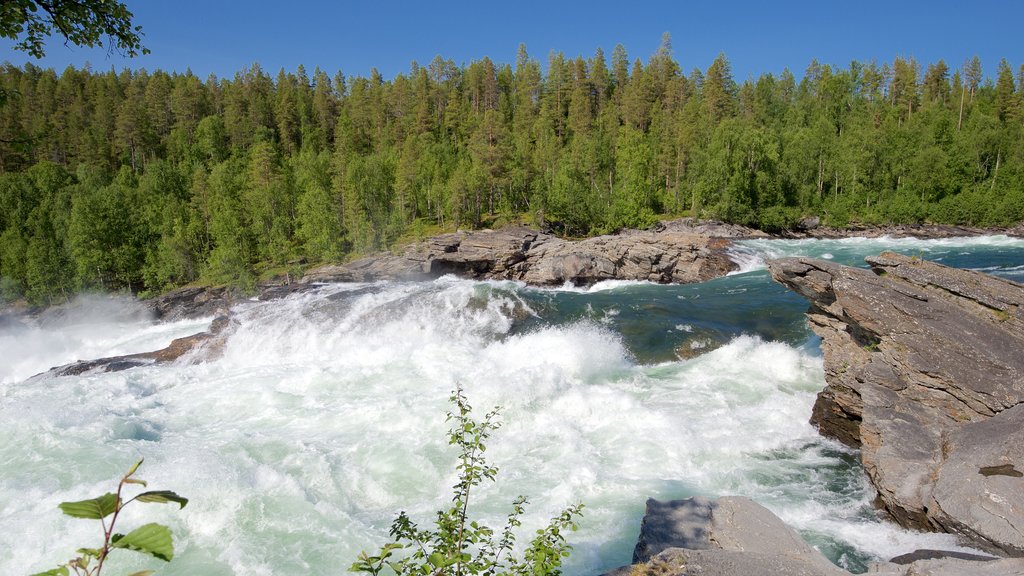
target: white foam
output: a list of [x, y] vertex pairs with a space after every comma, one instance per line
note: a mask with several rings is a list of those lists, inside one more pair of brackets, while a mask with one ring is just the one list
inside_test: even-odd
[[[174, 489], [192, 500], [180, 513], [163, 506], [126, 519], [167, 522], [176, 533], [176, 559], [159, 570], [167, 576], [201, 573], [304, 574], [333, 572], [386, 541], [389, 523], [400, 509], [426, 525], [449, 501], [456, 456], [445, 440], [449, 391], [461, 382], [478, 416], [500, 404], [503, 426], [488, 443], [488, 457], [501, 468], [498, 484], [485, 486], [473, 497], [477, 512], [496, 529], [517, 494], [531, 495], [523, 537], [568, 504], [582, 500], [588, 507], [566, 573], [596, 573], [628, 561], [646, 496], [668, 499], [694, 495], [744, 494], [761, 501], [800, 527], [841, 539], [868, 540], [901, 530], [854, 518], [870, 496], [859, 470], [843, 464], [844, 450], [820, 439], [806, 419], [823, 379], [820, 357], [784, 344], [743, 335], [696, 359], [649, 366], [635, 364], [620, 337], [598, 320], [541, 326], [529, 332], [513, 331], [516, 321], [535, 314], [516, 285], [445, 279], [429, 283], [381, 283], [336, 289], [330, 286], [279, 301], [242, 304], [222, 360], [193, 366], [144, 367], [113, 374], [40, 380], [7, 390], [0, 403], [0, 461], [4, 478], [0, 493], [0, 573], [28, 573], [52, 567], [76, 547], [92, 542], [81, 523], [61, 518], [55, 503], [102, 494], [139, 455], [147, 458], [141, 475], [154, 487]], [[837, 495], [821, 480], [828, 474], [849, 486]], [[146, 568], [128, 562], [110, 566], [115, 573]]]
[[650, 286], [658, 284], [649, 281], [637, 280], [603, 280], [590, 285], [578, 286], [568, 281], [562, 285], [557, 287], [537, 287], [531, 288], [537, 290], [561, 292], [570, 292], [584, 294], [603, 292], [608, 292], [636, 286]]
[[39, 317], [0, 329], [0, 386], [15, 383], [54, 367], [77, 361], [130, 354], [163, 348], [176, 338], [204, 331], [208, 328], [212, 318], [205, 318], [169, 323], [154, 323], [145, 309], [134, 300], [115, 296], [81, 296], [71, 303], [48, 311]]

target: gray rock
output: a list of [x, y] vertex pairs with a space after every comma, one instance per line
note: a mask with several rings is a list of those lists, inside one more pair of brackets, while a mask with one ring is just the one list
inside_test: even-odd
[[773, 278], [809, 299], [812, 305], [807, 314], [812, 329], [822, 337], [827, 387], [819, 396], [811, 418], [823, 433], [861, 449], [862, 462], [885, 507], [901, 525], [957, 533], [996, 553], [1024, 556], [1024, 480], [1012, 472], [1024, 470], [1021, 409], [1010, 410], [1024, 402], [1024, 285], [974, 272], [953, 269], [897, 254], [887, 253], [868, 259], [872, 271], [804, 258], [782, 259], [768, 263]]
[[141, 366], [156, 364], [164, 364], [177, 361], [195, 363], [212, 360], [221, 356], [228, 335], [226, 330], [233, 323], [228, 315], [216, 317], [207, 331], [175, 339], [167, 346], [160, 350], [92, 360], [82, 360], [62, 366], [56, 367], [36, 377], [48, 374], [56, 376], [69, 376], [87, 374], [117, 372]]
[[163, 294], [145, 302], [156, 318], [166, 322], [213, 316], [230, 307], [239, 300], [239, 294], [226, 287], [206, 287], [186, 286]]
[[514, 227], [498, 230], [485, 230], [441, 235], [407, 247], [402, 254], [380, 254], [344, 264], [321, 267], [307, 273], [302, 282], [351, 281], [371, 281], [381, 279], [419, 280], [452, 274], [475, 279], [515, 280], [534, 285], [590, 284], [609, 279], [643, 280], [662, 283], [685, 283], [702, 281], [724, 275], [736, 267], [726, 254], [727, 241], [687, 231], [665, 229], [661, 232], [628, 230], [617, 234], [576, 241], [563, 240], [528, 228]]
[[870, 566], [867, 574], [872, 574], [888, 576], [1024, 576], [1024, 559], [1017, 558], [983, 561], [953, 558], [917, 560], [907, 565], [901, 565], [893, 563], [880, 563]]
[[722, 497], [715, 501], [697, 497], [684, 500], [665, 502], [649, 499], [634, 557], [635, 566], [631, 573], [635, 576], [676, 574], [683, 575], [745, 576], [753, 574], [772, 574], [792, 576], [841, 576], [850, 574], [835, 566], [772, 513], [749, 499], [741, 497]]
[[797, 229], [803, 231], [808, 231], [816, 229], [820, 226], [821, 222], [820, 217], [816, 216], [809, 216], [800, 219], [796, 226]]
[[[607, 572], [605, 576], [850, 576], [848, 572], [834, 565], [767, 509], [744, 497], [724, 497], [713, 501], [705, 498], [695, 498], [666, 502], [649, 499], [633, 564]], [[996, 559], [954, 552], [932, 550], [919, 552], [901, 564], [891, 562], [871, 564], [868, 573], [895, 576], [1024, 576], [1024, 559]]]
[[663, 502], [652, 498], [647, 499], [645, 515], [641, 524], [640, 534], [633, 555], [633, 563], [643, 563], [668, 548], [707, 549], [712, 547], [709, 539], [712, 517], [712, 503], [708, 498], [694, 497], [688, 499]]
[[945, 559], [949, 558], [962, 560], [979, 561], [986, 561], [999, 560], [995, 557], [962, 552], [926, 549], [920, 549], [890, 559], [890, 563], [901, 565], [911, 564], [917, 561], [926, 560]]

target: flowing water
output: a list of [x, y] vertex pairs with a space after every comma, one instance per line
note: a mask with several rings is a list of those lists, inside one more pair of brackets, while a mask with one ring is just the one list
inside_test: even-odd
[[174, 338], [205, 329], [211, 319], [154, 325], [133, 304], [97, 297], [33, 323], [0, 326], [0, 573], [16, 575], [53, 567], [80, 546], [94, 546], [100, 534], [91, 522], [62, 517], [55, 505], [107, 492], [135, 459], [146, 457], [140, 474], [156, 488], [173, 489], [192, 500], [182, 511], [146, 504], [125, 513], [124, 528], [154, 520], [172, 526], [177, 557], [166, 566], [124, 552], [112, 573], [151, 567], [170, 575], [291, 575], [342, 574], [361, 550], [374, 550], [386, 541], [389, 524], [400, 509], [426, 525], [449, 500], [456, 456], [445, 440], [449, 392], [460, 382], [479, 416], [499, 404], [503, 426], [492, 438], [487, 454], [501, 472], [473, 501], [477, 516], [498, 527], [517, 494], [531, 496], [523, 529], [533, 531], [568, 503], [583, 502], [587, 507], [566, 572], [588, 576], [629, 562], [647, 497], [664, 499], [735, 494], [748, 496], [772, 509], [839, 565], [862, 572], [867, 562], [922, 548], [957, 547], [950, 536], [908, 532], [878, 519], [870, 504], [874, 495], [852, 450], [820, 437], [807, 422], [815, 396], [824, 385], [820, 348], [802, 315], [808, 304], [767, 278], [763, 258], [800, 254], [860, 265], [864, 256], [888, 249], [1024, 281], [1024, 241], [997, 236], [976, 239], [920, 240], [745, 241], [733, 252], [743, 271], [708, 283], [680, 286], [612, 282], [585, 289], [536, 289], [509, 282], [475, 282], [446, 277], [433, 282], [328, 285], [281, 300], [243, 303], [221, 360], [198, 365], [141, 367], [118, 373], [57, 378], [31, 376], [66, 362], [160, 348]]

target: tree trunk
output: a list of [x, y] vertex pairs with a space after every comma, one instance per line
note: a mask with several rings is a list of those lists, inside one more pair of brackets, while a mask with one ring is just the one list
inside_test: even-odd
[[1001, 151], [997, 151], [997, 158], [993, 174], [991, 189], [994, 190], [996, 182], [1001, 161]]
[[958, 126], [957, 128], [958, 132], [961, 130], [963, 114], [964, 102], [965, 94], [966, 90], [966, 86], [962, 86], [962, 90], [961, 99], [959, 110]]
[[823, 190], [823, 157], [819, 157], [819, 164], [818, 171], [817, 186], [818, 198], [821, 199]]

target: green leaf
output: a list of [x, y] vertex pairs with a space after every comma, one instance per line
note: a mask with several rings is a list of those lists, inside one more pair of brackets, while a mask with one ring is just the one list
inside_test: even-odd
[[179, 503], [180, 508], [184, 508], [188, 501], [188, 499], [180, 496], [172, 491], [164, 490], [159, 491], [149, 491], [140, 494], [133, 499], [141, 502], [154, 503], [163, 503], [174, 502]]
[[37, 573], [30, 576], [69, 576], [69, 572], [66, 566], [62, 566], [57, 568], [43, 572]]
[[90, 519], [101, 519], [115, 512], [117, 508], [118, 500], [117, 496], [112, 493], [108, 493], [94, 499], [72, 502], [64, 502], [58, 505], [65, 515], [77, 518]]
[[135, 484], [145, 486], [143, 487], [147, 486], [147, 482], [143, 480], [139, 479], [130, 478], [126, 478], [122, 480], [126, 484]]
[[84, 548], [79, 548], [76, 552], [83, 556], [87, 556], [91, 557], [98, 558], [102, 550], [98, 549]]
[[445, 560], [444, 555], [438, 552], [433, 552], [428, 558], [428, 562], [434, 566], [440, 568], [444, 566]]
[[134, 474], [138, 469], [142, 463], [143, 463], [144, 459], [140, 459], [139, 461], [135, 463], [129, 471], [125, 474], [124, 478], [128, 478]]
[[140, 527], [124, 535], [116, 534], [111, 540], [113, 548], [124, 548], [148, 554], [165, 561], [170, 561], [173, 557], [173, 549], [172, 534], [169, 528], [159, 524], [151, 523]]

